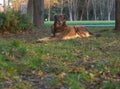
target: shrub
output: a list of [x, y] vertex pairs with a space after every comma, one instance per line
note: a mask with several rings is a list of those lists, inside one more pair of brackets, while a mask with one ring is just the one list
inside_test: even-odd
[[19, 31], [24, 31], [32, 29], [32, 25], [33, 26], [31, 22], [30, 24], [30, 17], [28, 15], [24, 14], [22, 14], [18, 11], [8, 11], [4, 13], [0, 13], [0, 31], [3, 32], [7, 32], [5, 31], [12, 33], [21, 32]]

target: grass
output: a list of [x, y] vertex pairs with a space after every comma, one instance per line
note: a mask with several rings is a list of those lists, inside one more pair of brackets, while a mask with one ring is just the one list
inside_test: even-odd
[[[105, 24], [115, 24], [115, 21], [114, 20], [108, 21], [96, 21], [90, 20], [92, 21], [67, 21], [67, 24], [72, 25], [87, 25], [85, 24], [90, 25]], [[49, 21], [45, 22], [45, 25], [49, 25], [53, 24], [53, 21]]]
[[1, 36], [0, 41], [0, 89], [40, 89], [38, 88], [45, 89], [57, 89], [55, 88], [61, 89], [59, 88], [68, 89], [119, 89], [120, 87], [120, 44], [119, 33], [113, 33], [112, 30], [114, 28], [108, 27], [109, 28], [102, 27], [98, 28], [96, 27], [94, 28], [90, 27], [89, 30], [94, 33], [101, 33], [102, 35], [101, 37], [95, 38], [97, 37], [92, 37], [81, 39], [75, 39], [63, 41], [53, 41], [42, 43], [34, 43], [34, 41], [41, 37], [43, 37], [47, 35], [43, 33], [47, 31], [49, 35], [49, 31], [48, 31], [50, 27], [48, 25], [44, 27], [41, 27], [40, 33], [39, 34], [33, 33], [35, 34], [25, 34], [18, 36], [15, 35]]

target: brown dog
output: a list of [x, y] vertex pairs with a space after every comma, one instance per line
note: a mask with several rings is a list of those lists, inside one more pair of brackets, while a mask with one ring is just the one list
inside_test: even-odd
[[82, 26], [77, 26], [79, 25], [73, 26], [69, 26], [66, 24], [66, 20], [67, 16], [65, 15], [55, 15], [54, 18], [54, 23], [51, 28], [52, 36], [55, 37], [59, 38], [60, 39], [70, 39], [80, 37], [80, 38], [87, 37], [91, 36], [92, 34], [88, 31], [86, 27]]
[[53, 36], [44, 38], [38, 40], [37, 42], [39, 42], [51, 40], [62, 40], [71, 39], [79, 37], [79, 38], [88, 37], [92, 35], [87, 29], [86, 27], [82, 26], [77, 26], [79, 25], [73, 26], [69, 26], [66, 24], [66, 20], [67, 16], [65, 15], [55, 15], [54, 18], [54, 23], [51, 27], [51, 31], [52, 35]]

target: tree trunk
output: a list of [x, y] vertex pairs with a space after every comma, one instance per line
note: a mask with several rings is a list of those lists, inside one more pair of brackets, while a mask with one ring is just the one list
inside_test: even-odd
[[30, 17], [31, 15], [31, 22], [33, 22], [33, 0], [28, 0], [27, 13]]
[[72, 0], [68, 0], [68, 6], [70, 18], [70, 21], [74, 21], [73, 20], [72, 16], [73, 18], [72, 14], [73, 10], [72, 2], [73, 4]]
[[105, 15], [104, 17], [105, 11], [105, 1], [101, 0], [99, 0], [98, 4], [99, 2], [98, 6], [99, 4], [99, 8], [100, 12], [99, 11], [100, 15], [100, 20], [104, 20], [105, 18], [104, 19]]
[[44, 20], [44, 0], [33, 0], [33, 9], [34, 7], [33, 14], [33, 22], [35, 26], [40, 27], [42, 24], [43, 26]]
[[83, 16], [84, 14], [85, 8], [83, 7], [81, 15], [80, 20], [83, 20]]
[[97, 11], [96, 13], [97, 9], [97, 1], [96, 0], [92, 0], [93, 7], [94, 19], [97, 20]]
[[63, 14], [63, 9], [64, 5], [62, 4], [64, 4], [63, 1], [64, 0], [61, 0], [61, 14]]
[[120, 0], [115, 0], [115, 29], [116, 31], [120, 31]]
[[86, 0], [87, 5], [86, 6], [87, 18], [87, 20], [89, 20], [89, 16], [90, 8], [90, 4], [91, 0]]
[[43, 25], [44, 23], [44, 0], [40, 0], [40, 25]]
[[49, 2], [48, 6], [49, 4], [48, 9], [48, 21], [50, 21], [51, 13], [51, 0], [49, 0]]
[[78, 18], [78, 8], [77, 10], [78, 4], [78, 0], [74, 0], [73, 3], [73, 13], [74, 17], [73, 15], [74, 20], [77, 20]]

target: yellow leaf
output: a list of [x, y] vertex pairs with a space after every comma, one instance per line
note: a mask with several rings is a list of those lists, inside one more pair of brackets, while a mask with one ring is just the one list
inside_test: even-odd
[[94, 74], [93, 73], [89, 73], [89, 74], [92, 80], [94, 78]]
[[38, 76], [43, 77], [44, 73], [41, 71], [39, 71], [38, 74]]
[[64, 73], [59, 74], [58, 77], [60, 80], [64, 80], [64, 78], [66, 74], [67, 73], [62, 72]]

